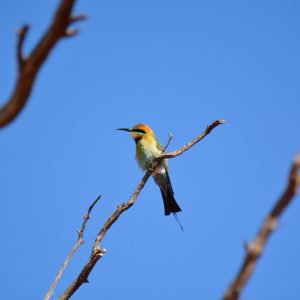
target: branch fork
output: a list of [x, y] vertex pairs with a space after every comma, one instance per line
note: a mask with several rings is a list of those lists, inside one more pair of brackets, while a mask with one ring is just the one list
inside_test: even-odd
[[54, 290], [58, 283], [65, 269], [70, 262], [73, 256], [79, 247], [84, 243], [83, 239], [83, 235], [86, 227], [87, 222], [90, 218], [90, 214], [97, 202], [101, 199], [101, 195], [99, 195], [93, 202], [89, 207], [87, 212], [84, 215], [83, 223], [82, 224], [81, 229], [77, 231], [78, 235], [77, 241], [73, 248], [70, 252], [65, 261], [63, 265], [59, 271], [54, 281], [46, 295], [44, 299], [45, 300], [49, 300], [53, 294]]
[[50, 25], [35, 47], [27, 57], [24, 56], [24, 45], [29, 29], [29, 25], [25, 25], [17, 30], [18, 39], [17, 42], [16, 51], [18, 66], [18, 74], [15, 86], [10, 97], [4, 105], [0, 109], [0, 128], [5, 127], [15, 119], [23, 109], [29, 98], [38, 73], [48, 56], [59, 40], [65, 37], [72, 37], [78, 33], [78, 29], [73, 29], [69, 28], [70, 24], [87, 19], [85, 15], [72, 16], [72, 11], [76, 0], [60, 0], [60, 3]]

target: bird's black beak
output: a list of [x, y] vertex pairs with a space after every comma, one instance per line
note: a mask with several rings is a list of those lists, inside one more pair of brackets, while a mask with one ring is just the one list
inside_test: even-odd
[[127, 128], [120, 128], [115, 130], [118, 130], [130, 132], [133, 131], [131, 129]]

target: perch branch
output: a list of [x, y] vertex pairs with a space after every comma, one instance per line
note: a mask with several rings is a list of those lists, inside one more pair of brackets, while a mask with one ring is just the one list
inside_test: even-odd
[[163, 159], [176, 157], [189, 149], [210, 133], [213, 129], [219, 125], [225, 122], [222, 120], [217, 120], [207, 127], [206, 130], [195, 139], [191, 142], [176, 151], [169, 153], [165, 154], [164, 152], [169, 145], [172, 138], [172, 134], [169, 134], [169, 139], [160, 157], [155, 160], [152, 165], [146, 172], [138, 186], [128, 201], [128, 202], [121, 204], [115, 211], [108, 219], [103, 226], [99, 232], [94, 243], [91, 255], [89, 260], [82, 270], [78, 276], [71, 284], [66, 290], [59, 298], [59, 300], [66, 300], [70, 298], [77, 290], [82, 284], [88, 282], [88, 277], [91, 272], [99, 259], [102, 258], [107, 249], [101, 248], [101, 243], [106, 233], [112, 225], [116, 222], [120, 215], [131, 207], [135, 202], [150, 176], [151, 176], [155, 169], [160, 163]]
[[240, 269], [236, 277], [231, 284], [225, 293], [224, 300], [234, 300], [238, 299], [242, 291], [249, 280], [253, 272], [258, 261], [264, 250], [267, 241], [270, 236], [276, 227], [280, 216], [291, 202], [296, 194], [299, 187], [300, 175], [299, 176], [300, 164], [300, 152], [296, 157], [290, 171], [289, 178], [286, 188], [282, 195], [276, 203], [272, 210], [266, 217], [263, 223], [254, 240], [246, 246], [246, 254], [244, 260]]
[[196, 144], [212, 131], [215, 127], [226, 122], [223, 120], [217, 120], [208, 126], [207, 127], [205, 131], [193, 140], [181, 148], [175, 151], [165, 154], [162, 155], [161, 159], [173, 158], [182, 154]]
[[18, 33], [17, 50], [18, 73], [15, 86], [10, 97], [4, 105], [0, 109], [0, 128], [4, 127], [14, 120], [23, 109], [29, 98], [38, 72], [52, 50], [59, 40], [67, 36], [72, 36], [77, 33], [77, 30], [70, 30], [69, 28], [70, 24], [84, 19], [84, 15], [75, 16], [71, 16], [72, 11], [76, 0], [61, 0], [53, 19], [49, 27], [35, 47], [25, 60], [23, 50], [24, 43], [29, 29], [28, 25], [24, 26], [16, 32]]
[[99, 195], [90, 206], [87, 211], [84, 215], [84, 217], [82, 225], [80, 231], [78, 231], [78, 238], [76, 243], [68, 255], [64, 263], [58, 273], [54, 281], [46, 295], [44, 299], [45, 300], [49, 300], [53, 294], [56, 287], [65, 269], [70, 262], [74, 254], [80, 246], [84, 243], [83, 236], [86, 226], [87, 222], [90, 218], [90, 214], [92, 210], [98, 201], [100, 200], [101, 196]]

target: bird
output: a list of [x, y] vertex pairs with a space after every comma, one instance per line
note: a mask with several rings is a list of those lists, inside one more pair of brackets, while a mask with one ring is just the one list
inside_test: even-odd
[[[142, 170], [146, 170], [150, 168], [155, 158], [159, 157], [164, 149], [159, 142], [150, 126], [142, 123], [139, 123], [131, 128], [118, 128], [117, 130], [125, 131], [130, 133], [132, 137], [136, 144], [136, 159], [139, 166]], [[183, 232], [183, 228], [177, 215], [178, 212], [181, 212], [181, 209], [174, 197], [174, 193], [170, 179], [168, 169], [168, 163], [165, 158], [156, 168], [152, 174], [155, 182], [159, 187], [161, 192], [162, 197], [164, 206], [164, 212], [166, 216], [170, 215], [172, 213], [182, 230]]]

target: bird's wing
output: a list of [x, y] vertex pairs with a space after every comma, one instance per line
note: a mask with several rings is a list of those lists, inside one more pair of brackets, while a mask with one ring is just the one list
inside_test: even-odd
[[165, 150], [164, 149], [157, 139], [156, 140], [156, 144], [157, 148], [161, 151]]
[[[168, 172], [168, 163], [166, 159], [164, 159], [163, 162], [162, 161], [164, 167], [166, 171], [167, 174]], [[156, 140], [156, 144], [157, 148], [161, 151], [165, 150], [164, 149], [157, 139]]]

